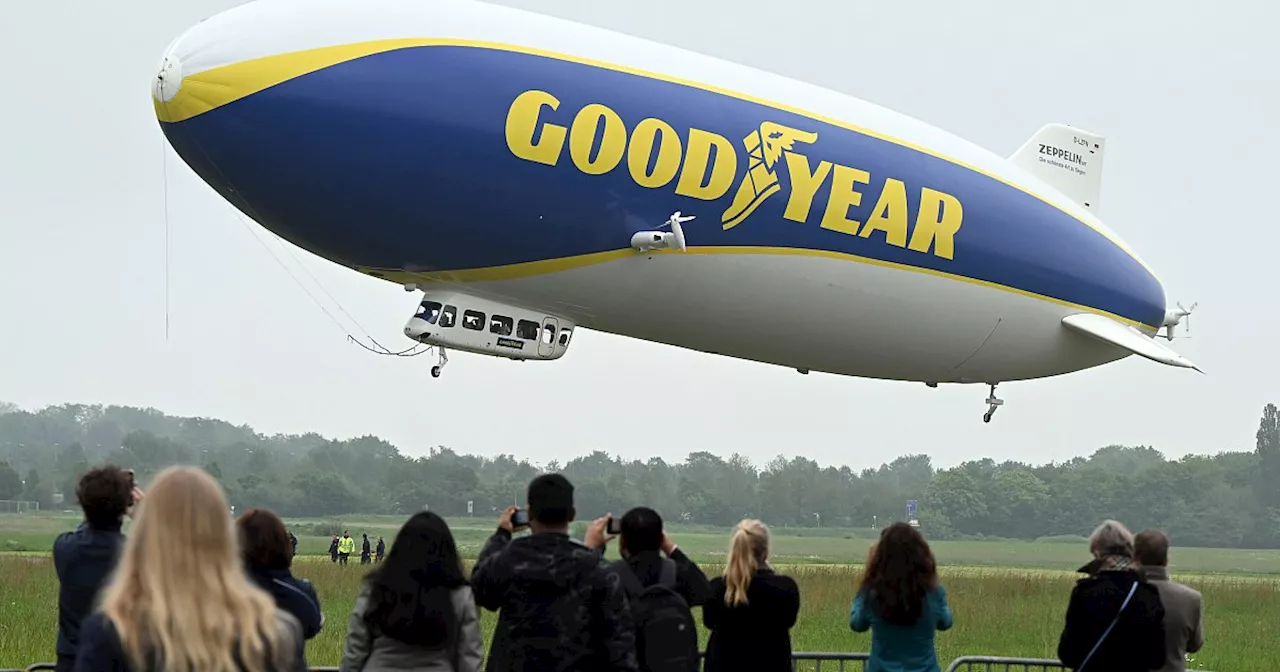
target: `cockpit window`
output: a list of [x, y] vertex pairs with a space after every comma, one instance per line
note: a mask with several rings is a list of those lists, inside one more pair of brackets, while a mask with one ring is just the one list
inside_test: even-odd
[[444, 307], [439, 320], [439, 326], [443, 328], [449, 328], [454, 326], [456, 322], [456, 317], [457, 309], [454, 305], [449, 305]]
[[545, 345], [555, 345], [556, 327], [548, 325], [543, 328], [541, 343]]
[[513, 328], [513, 319], [509, 317], [494, 314], [490, 323], [490, 333], [502, 336], [507, 336], [511, 335]]
[[432, 301], [423, 301], [416, 316], [430, 324], [435, 324], [439, 318], [442, 305], [441, 303]]
[[485, 313], [472, 310], [465, 310], [463, 317], [463, 326], [467, 329], [479, 331], [483, 330], [485, 322]]
[[562, 347], [566, 347], [570, 341], [572, 333], [572, 329], [565, 329], [560, 332], [559, 345]]
[[517, 336], [522, 339], [529, 340], [537, 340], [539, 335], [539, 327], [538, 323], [527, 320], [519, 320], [517, 327]]

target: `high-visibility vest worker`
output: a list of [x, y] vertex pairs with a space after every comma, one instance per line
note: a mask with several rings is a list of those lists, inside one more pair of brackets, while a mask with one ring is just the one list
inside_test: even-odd
[[354, 539], [348, 536], [344, 536], [339, 542], [339, 548], [338, 550], [340, 554], [350, 554], [354, 552], [355, 548], [355, 543]]

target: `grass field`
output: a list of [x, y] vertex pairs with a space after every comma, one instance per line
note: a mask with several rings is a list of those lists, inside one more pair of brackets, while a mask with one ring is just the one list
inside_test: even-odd
[[[1066, 601], [1076, 577], [1071, 571], [1086, 559], [1083, 543], [935, 542], [956, 621], [954, 629], [938, 636], [938, 654], [944, 662], [964, 654], [1054, 657]], [[1280, 657], [1280, 641], [1273, 633], [1280, 607], [1280, 576], [1264, 576], [1280, 573], [1280, 553], [1176, 549], [1174, 574], [1205, 594], [1207, 648], [1194, 657], [1196, 669], [1239, 672], [1274, 670]], [[863, 559], [869, 540], [839, 531], [808, 531], [792, 535], [779, 530], [775, 539], [779, 568], [797, 578], [802, 591], [802, 611], [791, 638], [797, 651], [867, 651], [870, 635], [856, 635], [847, 628], [849, 605], [861, 568], [845, 564]], [[75, 525], [75, 518], [34, 518], [19, 522], [0, 516], [0, 542], [20, 551], [0, 557], [0, 668], [52, 660], [56, 625], [57, 583], [47, 552], [54, 532]], [[354, 563], [344, 568], [328, 562], [326, 537], [300, 534], [300, 552], [312, 555], [298, 558], [295, 573], [315, 583], [328, 622], [324, 631], [308, 645], [308, 661], [314, 665], [336, 665], [340, 655], [350, 609], [365, 569]], [[672, 536], [714, 576], [720, 572], [726, 533], [683, 529]], [[454, 521], [453, 526], [466, 554], [473, 556], [493, 526], [486, 521]], [[399, 519], [364, 519], [345, 522], [357, 540], [362, 532], [391, 539]], [[297, 530], [309, 531], [330, 524], [322, 521], [289, 521]], [[495, 618], [483, 613], [487, 638]]]

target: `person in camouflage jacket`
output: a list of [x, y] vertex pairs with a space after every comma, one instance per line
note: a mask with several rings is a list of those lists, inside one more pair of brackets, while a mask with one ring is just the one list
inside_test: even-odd
[[574, 516], [572, 484], [558, 473], [536, 477], [529, 486], [528, 499], [531, 535], [513, 539], [515, 506], [504, 511], [497, 530], [484, 546], [472, 574], [472, 587], [478, 606], [500, 613], [487, 658], [485, 672], [638, 672], [634, 624], [620, 578], [597, 552], [569, 538], [568, 527]]

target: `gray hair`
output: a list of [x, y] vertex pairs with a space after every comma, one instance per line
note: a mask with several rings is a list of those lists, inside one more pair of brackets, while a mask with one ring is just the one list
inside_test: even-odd
[[1130, 558], [1134, 557], [1135, 545], [1134, 535], [1120, 522], [1113, 520], [1106, 520], [1097, 527], [1090, 536], [1090, 550], [1096, 556], [1118, 555]]

